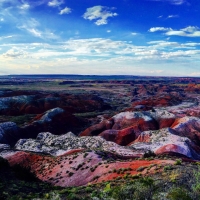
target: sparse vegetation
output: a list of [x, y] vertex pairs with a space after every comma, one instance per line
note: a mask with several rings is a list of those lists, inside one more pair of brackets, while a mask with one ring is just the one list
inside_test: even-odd
[[164, 171], [171, 170], [172, 168], [172, 166], [170, 165], [168, 165], [164, 167]]
[[181, 165], [182, 164], [182, 160], [180, 159], [176, 159], [175, 165]]
[[[91, 149], [84, 144], [81, 153], [66, 154], [64, 161], [62, 156], [49, 156], [46, 158], [42, 157], [44, 164], [38, 171], [39, 176], [52, 183], [52, 185], [41, 181], [31, 172], [31, 168], [22, 168], [20, 165], [10, 168], [7, 162], [0, 157], [0, 199], [4, 200], [49, 199], [62, 200], [66, 199], [77, 200], [157, 200], [200, 200], [200, 173], [199, 162], [190, 163], [185, 161], [185, 159], [179, 159], [177, 155], [170, 156], [171, 154], [166, 153], [157, 155], [152, 151], [146, 151], [142, 157], [139, 151], [137, 160], [129, 156], [128, 151], [124, 152], [124, 157], [116, 153], [114, 149], [110, 150], [109, 152], [101, 147]], [[85, 125], [90, 125], [97, 124], [102, 121], [110, 119], [112, 115], [117, 114], [122, 111], [133, 111], [145, 113], [153, 112], [155, 115], [155, 127], [150, 128], [158, 129], [160, 124], [156, 119], [156, 114], [158, 108], [162, 104], [154, 105], [157, 97], [153, 95], [159, 90], [159, 82], [156, 87], [149, 81], [146, 82], [138, 80], [124, 84], [123, 81], [106, 83], [83, 83], [64, 85], [59, 85], [60, 81], [53, 81], [28, 83], [23, 85], [15, 85], [14, 87], [18, 92], [22, 89], [27, 91], [31, 90], [37, 91], [35, 94], [42, 99], [54, 97], [57, 98], [56, 103], [62, 101], [66, 103], [60, 104], [65, 110], [77, 118], [85, 123], [76, 133], [77, 135], [86, 128]], [[175, 96], [184, 96], [183, 90], [187, 89], [187, 85], [179, 83], [179, 79], [170, 88], [163, 78], [159, 78], [164, 91], [169, 91], [166, 98], [174, 98], [170, 105], [176, 105], [187, 98], [180, 99]], [[0, 115], [0, 122], [9, 121], [16, 122], [20, 128], [32, 120], [37, 114], [26, 114], [17, 116], [7, 115]], [[54, 187], [53, 184], [64, 185], [68, 180], [73, 181], [75, 186], [78, 181], [78, 172], [82, 178], [81, 173], [88, 173], [91, 178], [89, 184], [79, 187]], [[138, 88], [144, 86], [146, 91], [146, 95], [142, 96], [143, 103], [148, 105], [135, 107], [133, 106], [141, 97]], [[88, 104], [78, 96], [85, 93], [85, 99], [89, 94], [92, 97]], [[48, 131], [51, 123], [45, 123], [43, 126], [38, 128], [39, 131]], [[108, 107], [99, 107], [94, 104], [96, 99], [101, 102], [105, 101]], [[143, 124], [138, 123], [144, 119], [130, 125], [137, 125], [138, 132], [144, 128]], [[124, 122], [123, 126], [119, 127], [120, 131], [127, 128], [129, 122]], [[135, 162], [142, 163], [139, 165], [128, 165], [121, 163]], [[108, 122], [105, 129], [114, 128]], [[160, 131], [156, 130], [154, 135], [159, 136]], [[72, 121], [71, 123], [75, 128], [77, 124]], [[36, 163], [40, 166], [40, 160], [35, 160]], [[99, 183], [105, 174], [104, 182]], [[3, 85], [2, 88], [10, 88], [10, 86]], [[58, 146], [58, 149], [62, 147], [60, 140]], [[56, 160], [53, 165], [49, 159]], [[36, 103], [32, 101], [34, 111]], [[51, 147], [55, 146], [55, 142], [51, 142]], [[47, 87], [52, 92], [46, 92]], [[49, 106], [48, 100], [44, 106]], [[74, 99], [69, 99], [75, 94]], [[132, 135], [137, 134], [133, 130]], [[98, 174], [99, 171], [102, 170], [102, 174]], [[44, 112], [41, 107], [41, 114]], [[58, 164], [58, 171], [55, 169]], [[109, 120], [111, 124], [115, 122]], [[99, 132], [104, 131], [104, 127]], [[92, 157], [94, 153], [97, 157]], [[93, 158], [98, 159], [93, 162]], [[177, 94], [172, 95], [173, 91]], [[70, 100], [65, 102], [63, 99]], [[60, 128], [57, 125], [55, 129]], [[134, 152], [138, 150], [133, 148]], [[47, 172], [52, 173], [49, 176]], [[162, 102], [168, 103], [166, 100]], [[75, 145], [70, 148], [75, 148]]]

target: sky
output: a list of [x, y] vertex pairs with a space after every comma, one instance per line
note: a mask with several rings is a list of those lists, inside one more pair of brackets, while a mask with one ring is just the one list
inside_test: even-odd
[[200, 76], [200, 0], [0, 0], [0, 75], [15, 74], [76, 74], [117, 75], [172, 76]]

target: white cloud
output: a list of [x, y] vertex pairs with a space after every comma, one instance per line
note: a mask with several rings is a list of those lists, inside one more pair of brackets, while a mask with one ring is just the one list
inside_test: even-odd
[[171, 4], [176, 5], [181, 5], [186, 3], [188, 1], [184, 0], [168, 0]]
[[20, 6], [18, 7], [22, 10], [28, 10], [30, 7], [31, 6], [27, 3], [25, 3]]
[[4, 20], [4, 18], [0, 18], [0, 21], [3, 22]]
[[134, 36], [138, 35], [138, 33], [134, 32], [133, 32], [130, 34]]
[[150, 0], [153, 1], [158, 1], [170, 3], [170, 4], [180, 6], [178, 5], [189, 4], [186, 0]]
[[[30, 4], [23, 0], [20, 1], [16, 0], [0, 0], [0, 7], [4, 8], [2, 9], [8, 9], [6, 8], [12, 9], [12, 8], [21, 10], [22, 11], [28, 10], [31, 6], [30, 6]], [[33, 4], [34, 6], [35, 2], [31, 2], [31, 5]], [[16, 13], [16, 10], [15, 11]]]
[[200, 44], [200, 43], [189, 42], [187, 43], [171, 42], [169, 41], [160, 40], [156, 41], [151, 41], [147, 43], [152, 46], [150, 47], [158, 50], [167, 51], [167, 52], [171, 51], [175, 52], [180, 50], [180, 49], [185, 51], [185, 49], [194, 50], [196, 50]]
[[110, 33], [111, 31], [112, 30], [107, 30], [107, 33]]
[[178, 18], [180, 16], [178, 15], [168, 15], [167, 19], [168, 17], [168, 19], [171, 18]]
[[164, 34], [168, 36], [177, 36], [192, 37], [200, 37], [200, 28], [196, 26], [189, 26], [187, 27], [179, 30], [175, 30], [171, 28], [159, 27], [154, 27], [149, 29], [149, 32], [154, 32], [161, 31], [165, 32]]
[[102, 6], [98, 5], [100, 6], [96, 6], [88, 8], [87, 9], [83, 16], [84, 19], [91, 20], [89, 21], [95, 20], [95, 24], [98, 25], [104, 25], [108, 23], [108, 18], [110, 17], [114, 17], [118, 15], [117, 13], [110, 11], [114, 9], [115, 8], [104, 7], [106, 6]]
[[195, 43], [191, 42], [189, 43], [185, 43], [185, 45], [193, 47], [198, 46], [200, 46], [200, 43]]
[[167, 58], [171, 58], [175, 57], [173, 58], [186, 57], [190, 57], [196, 55], [200, 55], [200, 50], [189, 50], [185, 51], [179, 50], [175, 52], [163, 52], [161, 56], [161, 57], [165, 58], [169, 59]]
[[21, 26], [16, 27], [22, 30], [24, 30], [28, 32], [35, 37], [41, 38], [45, 40], [48, 39], [58, 39], [59, 37], [53, 33], [53, 31], [45, 29], [45, 30], [42, 29], [40, 23], [36, 20], [34, 18], [30, 18], [32, 19], [26, 21], [26, 22]]
[[6, 58], [18, 58], [22, 57], [26, 55], [26, 52], [25, 52], [21, 50], [16, 49], [18, 48], [13, 48], [9, 50], [5, 53], [1, 55]]
[[26, 29], [27, 27], [32, 28], [39, 27], [40, 25], [39, 20], [38, 22], [35, 18], [31, 18], [27, 20], [22, 22], [23, 24], [23, 25], [18, 27], [18, 28], [22, 28]]
[[32, 28], [29, 29], [28, 27], [27, 31], [31, 33], [33, 36], [41, 38], [42, 36], [42, 34], [39, 30]]
[[11, 34], [10, 36], [6, 36], [0, 37], [0, 40], [5, 39], [12, 38], [13, 36]]
[[40, 26], [40, 23], [36, 20], [34, 18], [30, 18], [32, 19], [28, 20], [25, 22], [23, 22], [25, 23], [21, 26], [16, 27], [22, 30], [25, 30], [30, 33], [34, 36], [37, 37], [41, 37], [42, 35], [41, 31], [40, 31], [36, 28]]
[[149, 29], [149, 32], [153, 32], [162, 31], [168, 31], [173, 30], [171, 28], [159, 27], [153, 27]]
[[[12, 74], [15, 67], [17, 74], [22, 68], [24, 73], [33, 73], [37, 66], [38, 68], [38, 73], [58, 73], [61, 71], [64, 73], [78, 73], [82, 74], [86, 73], [95, 74], [136, 74], [175, 75], [188, 75], [199, 70], [200, 62], [200, 52], [199, 47], [200, 43], [188, 42], [186, 43], [172, 42], [164, 40], [151, 41], [147, 44], [143, 46], [141, 45], [135, 45], [126, 41], [117, 41], [109, 39], [99, 38], [93, 38], [89, 39], [72, 39], [65, 42], [55, 43], [50, 44], [46, 43], [14, 44], [9, 44], [9, 45], [1, 43], [0, 47], [2, 54], [0, 52], [0, 62], [3, 62], [6, 70], [10, 67]], [[44, 36], [45, 32], [41, 32], [42, 36]]]
[[199, 28], [195, 26], [189, 26], [180, 30], [182, 30], [182, 31], [186, 32], [193, 33], [197, 31], [200, 31], [200, 28]]
[[171, 30], [166, 32], [165, 35], [172, 36], [178, 36], [193, 37], [200, 37], [200, 28], [198, 27], [192, 26], [188, 26], [188, 27], [178, 30]]
[[63, 4], [64, 4], [64, 0], [53, 0], [48, 2], [48, 6], [53, 7], [58, 7]]
[[71, 8], [65, 7], [64, 9], [60, 10], [59, 14], [61, 15], [66, 14], [72, 13], [71, 12]]

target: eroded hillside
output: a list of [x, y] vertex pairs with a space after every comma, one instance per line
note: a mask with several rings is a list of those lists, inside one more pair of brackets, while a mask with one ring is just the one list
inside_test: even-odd
[[[0, 93], [0, 154], [2, 158], [0, 172], [4, 174], [5, 165], [10, 167], [6, 169], [8, 176], [8, 181], [16, 186], [6, 190], [6, 179], [5, 175], [0, 179], [1, 195], [2, 199], [18, 198], [22, 196], [28, 199], [34, 198], [59, 199], [133, 199], [199, 199], [200, 170], [198, 166], [200, 159], [200, 79], [184, 78], [146, 78], [133, 80], [43, 80], [33, 81], [15, 80], [8, 82], [3, 81]], [[18, 187], [22, 187], [21, 182], [22, 175], [15, 171], [25, 171], [28, 178], [34, 176], [34, 180], [22, 180], [31, 186], [31, 190], [23, 190], [21, 195]], [[39, 193], [43, 183], [45, 194]], [[41, 183], [35, 190], [35, 182]], [[11, 88], [11, 84], [15, 85], [15, 89]], [[48, 85], [48, 89], [44, 87]]]

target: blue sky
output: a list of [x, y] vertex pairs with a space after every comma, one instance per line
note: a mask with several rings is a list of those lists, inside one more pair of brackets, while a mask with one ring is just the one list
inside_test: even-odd
[[0, 75], [9, 74], [93, 74], [106, 75], [110, 74], [162, 76], [200, 76], [200, 0], [98, 0], [8, 0], [0, 0]]

